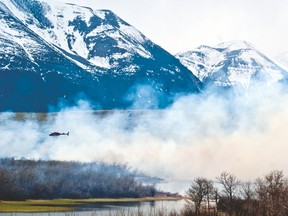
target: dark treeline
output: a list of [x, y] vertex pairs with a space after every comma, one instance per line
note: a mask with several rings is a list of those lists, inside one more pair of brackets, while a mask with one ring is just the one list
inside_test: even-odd
[[222, 173], [213, 180], [201, 177], [195, 178], [188, 191], [187, 192], [187, 197], [190, 204], [186, 206], [185, 210], [182, 212], [184, 216], [201, 215], [218, 215], [241, 216], [288, 216], [288, 178], [284, 176], [283, 171], [273, 171], [252, 181], [243, 182], [234, 175], [226, 172]]
[[73, 198], [77, 199], [84, 198], [102, 198], [107, 197], [111, 198], [124, 197], [136, 197], [153, 196], [156, 189], [152, 186], [145, 186], [135, 179], [137, 172], [132, 170], [125, 164], [110, 164], [94, 162], [90, 163], [71, 162], [59, 161], [30, 160], [22, 159], [6, 158], [0, 160], [0, 200], [14, 200], [37, 199]]

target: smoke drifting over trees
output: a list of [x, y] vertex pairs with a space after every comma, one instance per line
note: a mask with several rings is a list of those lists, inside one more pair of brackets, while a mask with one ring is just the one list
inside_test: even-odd
[[[29, 158], [51, 160], [75, 160], [85, 162], [96, 161], [126, 163], [142, 171], [148, 175], [177, 180], [190, 180], [197, 176], [213, 177], [217, 175], [223, 170], [230, 172], [237, 170], [238, 177], [249, 180], [253, 176], [258, 176], [271, 170], [278, 169], [288, 172], [287, 163], [287, 150], [288, 96], [286, 90], [279, 85], [255, 88], [246, 95], [238, 95], [214, 91], [204, 92], [198, 95], [189, 95], [176, 98], [174, 104], [164, 110], [136, 111], [113, 111], [103, 114], [96, 114], [90, 111], [89, 103], [81, 101], [77, 107], [63, 108], [62, 112], [52, 113], [43, 121], [39, 121], [36, 115], [25, 113], [23, 119], [16, 119], [17, 115], [13, 113], [0, 113], [0, 120], [0, 157]], [[54, 131], [65, 132], [70, 132], [69, 136], [54, 138], [47, 135]], [[134, 107], [139, 110], [142, 107]], [[148, 100], [142, 98], [143, 102]]]
[[99, 163], [89, 163], [54, 161], [17, 160], [11, 159], [0, 159], [0, 200], [14, 200], [37, 199], [73, 198], [78, 198], [115, 197], [136, 197], [153, 196], [155, 190], [153, 186], [145, 186], [136, 180], [136, 172], [131, 170], [127, 165]]

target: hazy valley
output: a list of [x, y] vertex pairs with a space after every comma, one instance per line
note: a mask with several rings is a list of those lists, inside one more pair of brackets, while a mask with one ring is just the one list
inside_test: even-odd
[[[288, 121], [287, 66], [285, 52], [277, 59], [281, 64], [267, 56], [249, 42], [238, 40], [221, 43], [215, 46], [203, 45], [191, 50], [173, 55], [147, 38], [144, 34], [109, 10], [98, 10], [78, 5], [54, 1], [22, 0], [1, 0], [0, 6], [0, 156], [2, 163], [0, 168], [2, 184], [4, 174], [13, 186], [13, 190], [24, 194], [21, 199], [31, 198], [36, 194], [48, 199], [61, 197], [55, 196], [56, 186], [63, 185], [61, 189], [64, 197], [74, 198], [117, 197], [135, 197], [152, 196], [156, 187], [160, 191], [164, 189], [157, 186], [157, 182], [149, 182], [149, 177], [170, 182], [192, 182], [198, 175], [213, 179], [224, 171], [235, 174], [244, 181], [260, 176], [273, 170], [281, 170], [288, 174], [287, 161], [286, 126]], [[67, 181], [67, 188], [77, 188], [82, 190], [68, 191], [64, 190], [65, 180], [61, 179], [59, 173], [75, 177]], [[25, 177], [26, 190], [21, 190], [21, 176], [16, 177], [18, 172]], [[48, 136], [53, 132], [60, 132], [68, 135], [56, 137]], [[87, 181], [78, 177], [82, 175], [90, 179], [87, 188], [82, 186]], [[19, 167], [14, 169], [12, 163], [14, 159], [19, 162]], [[137, 174], [143, 174], [147, 181], [140, 181]], [[100, 176], [104, 176], [98, 186], [94, 181]], [[47, 176], [54, 176], [49, 185], [46, 180]], [[29, 166], [37, 161], [41, 168]], [[49, 162], [54, 161], [53, 168], [49, 169]], [[33, 180], [38, 189], [30, 187]], [[67, 165], [64, 161], [78, 161]], [[107, 190], [113, 186], [116, 191]], [[109, 170], [116, 167], [119, 171]], [[95, 171], [90, 166], [94, 165]], [[25, 171], [28, 166], [30, 171]]]

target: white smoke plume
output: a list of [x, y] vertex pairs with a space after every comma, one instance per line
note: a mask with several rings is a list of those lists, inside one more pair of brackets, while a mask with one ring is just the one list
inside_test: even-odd
[[[44, 120], [40, 119], [39, 114], [27, 114], [21, 119], [21, 114], [7, 113], [0, 114], [0, 157], [23, 157], [33, 159], [44, 159], [116, 162], [127, 163], [134, 168], [144, 171], [148, 175], [181, 180], [188, 180], [200, 176], [213, 178], [223, 171], [228, 171], [243, 179], [254, 179], [275, 169], [282, 170], [288, 174], [287, 158], [288, 146], [287, 142], [288, 108], [288, 96], [279, 85], [272, 87], [262, 87], [249, 92], [248, 96], [225, 96], [218, 94], [200, 94], [180, 97], [168, 108], [164, 110], [93, 112], [89, 111], [89, 103], [80, 101], [78, 107], [64, 108], [60, 113], [51, 113]], [[53, 131], [70, 132], [70, 136], [61, 136], [54, 138], [47, 135]]]

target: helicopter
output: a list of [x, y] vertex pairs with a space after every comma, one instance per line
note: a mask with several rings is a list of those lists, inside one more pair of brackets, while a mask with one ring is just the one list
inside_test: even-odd
[[61, 135], [65, 135], [69, 136], [69, 132], [65, 133], [55, 132], [51, 133], [48, 135], [51, 136], [56, 137]]

